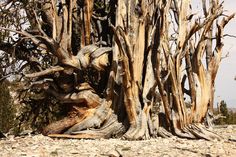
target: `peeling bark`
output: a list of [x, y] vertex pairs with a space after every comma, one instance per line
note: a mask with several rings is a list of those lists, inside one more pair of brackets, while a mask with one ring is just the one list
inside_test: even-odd
[[[51, 137], [74, 138], [110, 138], [116, 136], [122, 136], [126, 139], [133, 140], [147, 139], [158, 136], [167, 137], [174, 135], [185, 138], [193, 139], [198, 138], [209, 140], [216, 139], [220, 141], [221, 137], [204, 128], [203, 124], [208, 112], [212, 111], [214, 96], [215, 79], [221, 60], [223, 44], [222, 40], [224, 26], [235, 16], [233, 15], [222, 18], [223, 14], [223, 7], [218, 0], [211, 0], [208, 7], [205, 0], [202, 0], [202, 4], [204, 16], [198, 19], [192, 11], [190, 0], [180, 1], [173, 0], [139, 1], [121, 0], [117, 1], [109, 0], [102, 1], [50, 0], [42, 3], [32, 1], [32, 8], [27, 8], [27, 4], [24, 4], [22, 9], [26, 11], [27, 16], [33, 15], [34, 18], [27, 17], [33, 30], [20, 30], [17, 26], [15, 30], [0, 25], [0, 30], [13, 32], [19, 34], [20, 41], [14, 41], [19, 45], [26, 44], [25, 49], [34, 48], [29, 50], [42, 64], [36, 71], [31, 64], [29, 71], [25, 70], [23, 76], [30, 84], [29, 91], [32, 92], [36, 89], [56, 98], [61, 103], [70, 107], [67, 117], [50, 124], [44, 129], [43, 134]], [[187, 105], [186, 95], [190, 97], [191, 104]], [[1, 3], [0, 5], [9, 12], [8, 8]], [[19, 60], [28, 61], [29, 55], [27, 59], [17, 58]], [[57, 61], [52, 63], [53, 56]], [[47, 57], [51, 60], [43, 61]], [[3, 45], [1, 49], [6, 50]], [[20, 53], [24, 52], [15, 50]]]

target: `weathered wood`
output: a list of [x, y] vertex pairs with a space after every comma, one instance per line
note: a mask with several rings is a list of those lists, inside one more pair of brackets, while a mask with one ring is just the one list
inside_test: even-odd
[[[30, 82], [31, 86], [27, 90], [32, 93], [41, 92], [57, 99], [60, 103], [71, 107], [67, 117], [48, 125], [43, 133], [52, 137], [79, 138], [108, 138], [121, 133], [124, 138], [131, 140], [147, 139], [158, 136], [169, 137], [173, 134], [185, 138], [201, 138], [209, 140], [221, 138], [206, 129], [201, 124], [205, 122], [206, 117], [212, 109], [214, 98], [214, 91], [216, 75], [221, 61], [223, 43], [222, 39], [225, 26], [235, 15], [222, 18], [223, 14], [223, 7], [218, 0], [211, 0], [207, 6], [206, 0], [202, 0], [203, 17], [198, 17], [198, 13], [192, 12], [191, 0], [177, 1], [156, 0], [151, 2], [143, 0], [96, 1], [92, 0], [79, 1], [75, 0], [45, 0], [44, 3], [33, 1], [30, 7], [23, 2], [17, 1], [11, 2], [23, 4], [22, 9], [26, 11], [26, 16], [34, 16], [25, 20], [31, 25], [27, 30], [23, 30], [22, 24], [10, 24], [8, 29], [3, 26], [9, 26], [5, 22], [0, 30], [9, 31], [19, 34], [19, 40], [13, 42], [11, 36], [1, 41], [12, 41], [14, 47], [7, 52], [14, 51], [14, 58], [27, 63], [29, 70], [24, 68], [25, 80]], [[36, 64], [40, 68], [35, 68], [30, 57], [31, 53], [43, 64]], [[13, 18], [10, 9], [3, 5], [4, 12]], [[8, 47], [0, 48], [6, 51]], [[12, 69], [8, 67], [5, 71]], [[57, 59], [53, 63], [53, 58]]]
[[45, 128], [42, 132], [43, 135], [56, 134], [62, 134], [63, 132], [71, 127], [77, 123], [77, 117], [65, 117], [64, 119], [60, 120], [49, 125]]
[[84, 139], [95, 139], [106, 138], [117, 137], [121, 136], [124, 132], [124, 126], [120, 123], [117, 120], [117, 119], [116, 115], [112, 114], [104, 123], [104, 124], [101, 128], [97, 129], [92, 129], [74, 132], [71, 134], [51, 134], [47, 135], [50, 137], [57, 138], [67, 138]]
[[85, 114], [77, 121], [77, 124], [76, 124], [65, 132], [65, 134], [75, 134], [80, 131], [89, 128], [100, 128], [106, 119], [109, 119], [112, 113], [112, 111], [106, 103], [108, 102], [104, 101], [104, 103], [100, 106], [94, 109], [95, 108], [87, 110]]
[[52, 67], [47, 69], [43, 71], [38, 72], [29, 74], [25, 74], [25, 77], [31, 78], [38, 77], [51, 74], [57, 72], [65, 70], [63, 69], [65, 68], [58, 66], [54, 66], [56, 67]]

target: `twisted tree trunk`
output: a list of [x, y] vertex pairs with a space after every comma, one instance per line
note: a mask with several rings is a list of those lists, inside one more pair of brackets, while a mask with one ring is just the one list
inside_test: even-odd
[[[32, 74], [23, 75], [32, 82], [31, 87], [41, 89], [64, 104], [70, 106], [71, 110], [65, 118], [49, 125], [44, 129], [43, 134], [52, 137], [83, 138], [109, 138], [113, 136], [123, 135], [124, 138], [135, 140], [159, 136], [168, 137], [172, 134], [186, 138], [220, 139], [220, 137], [209, 131], [203, 125], [208, 112], [212, 112], [214, 96], [214, 83], [221, 58], [223, 45], [222, 40], [224, 27], [233, 17], [233, 15], [222, 18], [223, 12], [223, 6], [216, 0], [211, 0], [208, 12], [206, 2], [202, 0], [204, 17], [198, 19], [192, 11], [190, 0], [180, 1], [172, 0], [168, 1], [162, 0], [149, 1], [145, 0], [121, 0], [117, 1], [107, 0], [103, 2], [87, 0], [83, 2], [74, 0], [66, 1], [53, 0], [40, 4], [41, 8], [34, 8], [26, 12], [28, 17], [33, 14], [34, 18], [28, 19], [33, 28], [37, 30], [36, 35], [29, 31], [18, 31], [7, 28], [0, 27], [1, 30], [12, 31], [27, 37], [43, 52], [42, 49], [56, 57], [58, 61], [55, 65]], [[215, 36], [212, 29], [216, 27]]]

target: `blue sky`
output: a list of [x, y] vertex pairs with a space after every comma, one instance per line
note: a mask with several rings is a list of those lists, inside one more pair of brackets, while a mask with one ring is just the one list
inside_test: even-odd
[[[234, 78], [236, 75], [236, 38], [233, 38], [227, 37], [225, 38], [224, 39], [224, 55], [228, 53], [229, 51], [229, 57], [226, 58], [222, 60], [218, 73], [216, 81], [216, 85], [215, 102], [219, 101], [219, 99], [224, 100], [225, 100], [229, 108], [230, 107], [235, 107], [236, 109], [236, 80], [235, 82]], [[231, 14], [236, 12], [236, 1], [234, 0], [225, 0], [224, 4], [225, 8], [228, 11], [225, 13]], [[236, 18], [235, 18], [226, 26], [225, 31], [226, 34], [236, 35]]]

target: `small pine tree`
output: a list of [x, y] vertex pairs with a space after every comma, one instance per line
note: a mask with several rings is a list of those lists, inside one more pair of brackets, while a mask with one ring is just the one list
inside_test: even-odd
[[231, 120], [230, 115], [230, 113], [227, 107], [227, 103], [223, 100], [219, 103], [219, 114], [220, 114], [224, 117], [217, 119], [215, 123], [218, 125], [221, 125], [230, 124], [230, 118]]
[[227, 118], [228, 116], [229, 118], [229, 114], [226, 102], [224, 100], [220, 102], [220, 110], [221, 114]]

